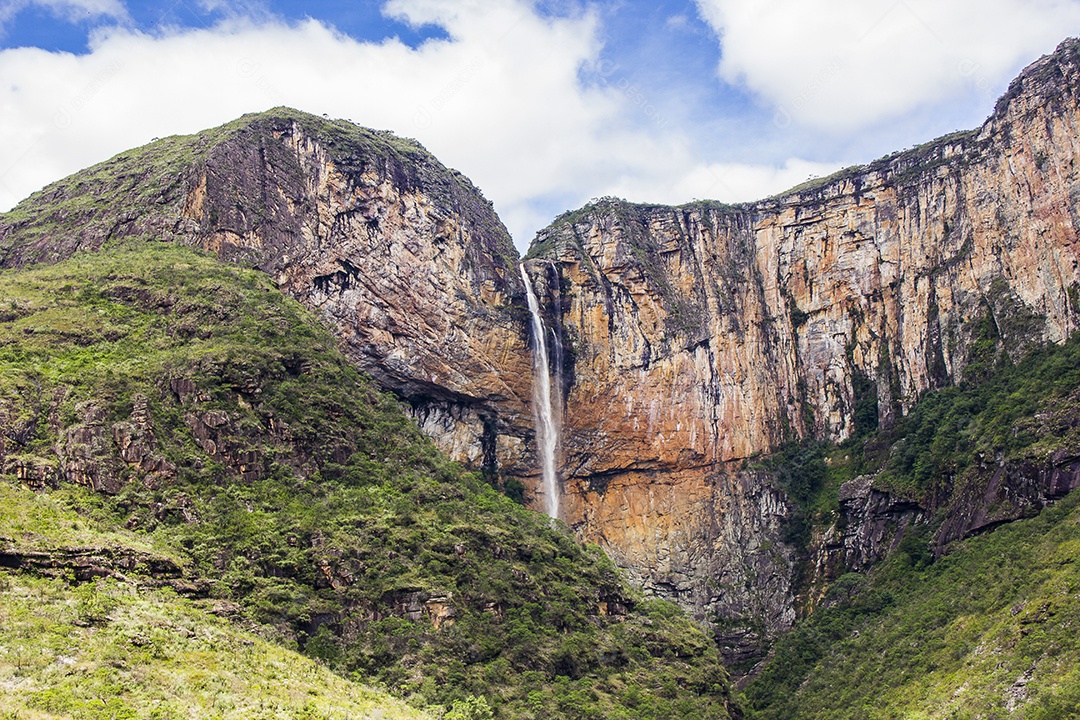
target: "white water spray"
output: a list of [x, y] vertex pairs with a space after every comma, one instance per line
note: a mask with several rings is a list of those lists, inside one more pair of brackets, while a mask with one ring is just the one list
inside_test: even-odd
[[539, 304], [527, 272], [522, 263], [519, 267], [525, 285], [528, 305], [531, 315], [534, 340], [533, 357], [534, 376], [533, 389], [533, 407], [547, 515], [557, 519], [560, 513], [560, 491], [556, 469], [559, 429], [553, 410], [551, 381], [547, 349], [546, 330], [539, 308]]

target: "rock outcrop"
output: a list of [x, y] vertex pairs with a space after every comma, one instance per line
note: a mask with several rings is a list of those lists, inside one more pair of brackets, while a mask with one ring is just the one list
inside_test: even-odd
[[418, 422], [446, 452], [473, 467], [527, 473], [532, 466], [532, 421], [527, 407], [532, 382], [522, 284], [516, 269], [517, 252], [490, 204], [464, 176], [443, 166], [413, 140], [278, 108], [190, 137], [167, 138], [118, 156], [37, 192], [0, 220], [0, 267], [17, 267], [36, 262], [54, 262], [77, 252], [135, 239], [175, 241], [212, 252], [222, 259], [261, 269], [275, 278], [281, 289], [317, 311], [340, 338], [348, 357], [409, 403]]
[[[927, 497], [915, 499], [875, 486], [875, 475], [862, 475], [842, 485], [838, 493], [838, 518], [833, 525], [816, 534], [810, 543], [802, 606], [812, 608], [822, 598], [830, 583], [843, 573], [865, 571], [900, 547], [906, 537], [911, 537], [912, 549], [927, 560], [945, 554], [954, 541], [991, 529], [1001, 524], [1036, 515], [1048, 505], [1080, 487], [1080, 459], [1071, 453], [1057, 451], [1048, 458], [1005, 461], [1002, 457], [985, 459], [953, 480], [955, 487], [943, 488]], [[942, 520], [935, 527], [928, 524], [936, 514]], [[925, 537], [933, 529], [933, 537]]]
[[[947, 137], [760, 202], [733, 207], [704, 202], [677, 207], [638, 205], [608, 198], [563, 216], [539, 234], [529, 255], [556, 264], [561, 294], [558, 309], [567, 339], [564, 468], [569, 523], [610, 550], [619, 562], [699, 614], [731, 617], [740, 586], [773, 587], [768, 606], [754, 610], [766, 633], [781, 630], [793, 618], [789, 548], [776, 543], [773, 528], [783, 523], [785, 502], [762, 481], [739, 482], [735, 466], [792, 439], [814, 437], [841, 440], [854, 434], [858, 422], [888, 425], [926, 390], [951, 384], [979, 369], [980, 327], [993, 327], [991, 343], [1014, 356], [1039, 343], [1060, 342], [1080, 327], [1080, 244], [1076, 241], [1080, 202], [1080, 44], [1071, 40], [1021, 74], [980, 129]], [[873, 536], [881, 509], [868, 495], [863, 506], [866, 531]], [[758, 518], [731, 531], [727, 517]], [[848, 551], [855, 564], [868, 559], [855, 543]], [[768, 545], [749, 565], [743, 558]]]
[[811, 577], [811, 587], [807, 604], [812, 606], [820, 596], [822, 588], [831, 580], [848, 571], [865, 571], [898, 547], [906, 531], [913, 526], [927, 521], [929, 513], [917, 502], [874, 487], [874, 475], [861, 475], [841, 486], [838, 493], [839, 520], [812, 541], [813, 566]]
[[961, 486], [955, 490], [944, 513], [945, 520], [934, 537], [934, 550], [940, 554], [946, 551], [949, 543], [976, 533], [985, 531], [1005, 522], [1035, 515], [1051, 502], [1060, 499], [1080, 486], [1080, 457], [1059, 452], [1047, 460], [1038, 461], [1031, 459], [1008, 461], [996, 458], [961, 476]]

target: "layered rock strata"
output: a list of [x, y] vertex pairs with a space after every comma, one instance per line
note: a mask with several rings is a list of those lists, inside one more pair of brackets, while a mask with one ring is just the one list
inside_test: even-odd
[[528, 407], [531, 379], [523, 288], [516, 270], [517, 252], [490, 204], [465, 177], [443, 166], [413, 140], [280, 108], [189, 137], [165, 138], [49, 186], [0, 219], [0, 268], [56, 261], [75, 253], [133, 239], [174, 241], [202, 248], [228, 261], [260, 268], [276, 279], [281, 289], [319, 312], [342, 341], [348, 357], [409, 403], [418, 422], [447, 453], [469, 465], [495, 473], [499, 467], [525, 474], [533, 468], [533, 429]]
[[[978, 325], [988, 318], [1003, 349], [1015, 355], [1036, 344], [1061, 341], [1080, 327], [1080, 246], [1076, 239], [1080, 198], [1080, 115], [1077, 111], [1080, 59], [1075, 40], [1028, 68], [1010, 87], [990, 118], [978, 131], [957, 134], [757, 203], [735, 206], [703, 202], [677, 207], [648, 206], [605, 199], [562, 217], [538, 235], [530, 254], [559, 268], [559, 307], [568, 346], [564, 449], [568, 523], [609, 549], [620, 564], [704, 617], [750, 615], [767, 634], [784, 628], [793, 618], [790, 550], [775, 533], [788, 510], [766, 481], [734, 468], [790, 439], [813, 437], [843, 440], [862, 422], [889, 424], [925, 391], [959, 381], [965, 374]], [[750, 608], [741, 587], [772, 587], [766, 607]], [[862, 513], [871, 535], [880, 509], [867, 493]], [[853, 545], [851, 562], [866, 560]]]

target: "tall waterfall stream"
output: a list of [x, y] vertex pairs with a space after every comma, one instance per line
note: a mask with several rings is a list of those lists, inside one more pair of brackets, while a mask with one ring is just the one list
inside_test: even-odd
[[[530, 279], [522, 263], [520, 270], [526, 289], [528, 305], [531, 315], [534, 340], [533, 353], [533, 410], [546, 511], [549, 516], [557, 519], [560, 515], [560, 490], [557, 473], [557, 454], [559, 443], [559, 423], [553, 408], [553, 393], [547, 346], [547, 331], [540, 313], [539, 304]], [[558, 347], [558, 337], [554, 336], [554, 341]]]

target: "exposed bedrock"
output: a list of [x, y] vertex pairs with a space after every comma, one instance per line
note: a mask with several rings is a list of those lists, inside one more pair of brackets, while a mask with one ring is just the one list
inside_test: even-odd
[[[777, 532], [789, 510], [783, 497], [747, 461], [791, 439], [813, 437], [841, 440], [853, 434], [858, 410], [876, 405], [878, 422], [887, 426], [925, 391], [962, 380], [976, 326], [989, 317], [1004, 350], [1016, 356], [1031, 346], [1063, 340], [1079, 327], [1080, 255], [1076, 229], [1080, 191], [1077, 43], [1071, 41], [1021, 74], [981, 129], [947, 137], [763, 201], [734, 207], [702, 201], [674, 208], [603, 199], [562, 217], [538, 235], [529, 255], [555, 264], [559, 272], [559, 307], [569, 352], [564, 444], [568, 521], [584, 536], [599, 542], [646, 584], [706, 617], [775, 633], [793, 622], [792, 553]], [[839, 543], [842, 567], [863, 567], [881, 548], [884, 515], [904, 524], [925, 517], [924, 511], [871, 495], [848, 498], [855, 535]], [[954, 508], [958, 537], [980, 525], [980, 513]]]

